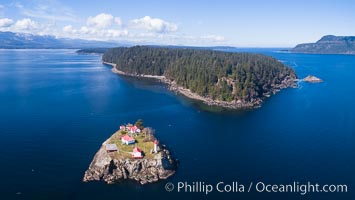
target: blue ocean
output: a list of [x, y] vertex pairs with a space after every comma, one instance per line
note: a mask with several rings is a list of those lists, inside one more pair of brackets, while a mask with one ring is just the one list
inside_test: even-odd
[[[294, 69], [300, 79], [310, 74], [322, 78], [324, 82], [315, 84], [300, 82], [297, 89], [285, 89], [267, 99], [259, 109], [236, 111], [220, 110], [216, 108], [211, 108], [168, 91], [165, 86], [155, 81], [121, 77], [111, 72], [111, 67], [101, 64], [101, 55], [94, 54], [80, 55], [73, 50], [0, 50], [0, 199], [52, 199], [172, 199], [192, 198], [199, 199], [279, 199], [354, 200], [355, 138], [355, 56], [345, 55], [316, 55], [287, 53], [273, 49], [236, 49], [232, 51], [260, 53], [272, 56]], [[111, 185], [100, 182], [83, 183], [82, 178], [94, 155], [104, 140], [117, 130], [122, 123], [134, 122], [139, 118], [143, 119], [145, 125], [153, 127], [159, 140], [167, 145], [179, 162], [178, 170], [175, 175], [167, 180], [142, 186], [134, 182], [129, 181]], [[177, 191], [167, 192], [164, 185], [169, 182], [175, 185], [179, 182], [212, 184], [237, 182], [245, 186], [247, 191], [250, 183], [282, 184], [301, 183], [338, 184], [347, 185], [347, 192], [323, 192], [302, 194], [295, 192], [219, 192], [210, 193]]]

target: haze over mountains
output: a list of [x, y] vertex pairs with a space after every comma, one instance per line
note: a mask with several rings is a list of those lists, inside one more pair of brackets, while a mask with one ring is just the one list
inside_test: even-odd
[[74, 39], [62, 38], [57, 38], [53, 36], [45, 35], [43, 36], [23, 33], [5, 32], [0, 32], [0, 48], [7, 49], [17, 49], [19, 48], [24, 49], [29, 48], [27, 49], [35, 48], [33, 49], [44, 48], [52, 48], [56, 49], [67, 48], [86, 48], [105, 47], [109, 48], [110, 47], [125, 46], [125, 44], [120, 44], [116, 42], [97, 41], [91, 40]]
[[[121, 46], [131, 46], [138, 45], [128, 42], [104, 41], [88, 40], [81, 39], [59, 38], [49, 35], [36, 35], [25, 33], [3, 32], [0, 31], [0, 48], [5, 49], [35, 49], [44, 48], [57, 49], [74, 49], [97, 48], [111, 48]], [[295, 47], [289, 50], [290, 52], [299, 53], [322, 54], [355, 54], [355, 36], [343, 36], [325, 35], [321, 39], [314, 43], [309, 43], [299, 44]], [[199, 47], [205, 49], [210, 49], [219, 50], [220, 48], [225, 49], [235, 48], [237, 47], [223, 46], [211, 46], [207, 47]], [[190, 46], [178, 46], [160, 45], [156, 44], [156, 46], [175, 47], [184, 47], [188, 48]], [[139, 44], [142, 45], [148, 45], [146, 44]], [[192, 48], [198, 48], [197, 46]]]

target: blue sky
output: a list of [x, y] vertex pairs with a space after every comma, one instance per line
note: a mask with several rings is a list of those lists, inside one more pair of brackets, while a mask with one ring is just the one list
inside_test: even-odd
[[63, 37], [101, 40], [128, 41], [139, 44], [204, 45], [226, 45], [242, 47], [291, 47], [299, 43], [314, 42], [324, 35], [355, 35], [355, 1], [303, 0], [288, 1], [284, 0], [258, 1], [254, 0], [242, 1], [223, 0], [213, 1], [145, 1], [131, 0], [127, 1], [103, 0], [62, 0], [45, 0], [21, 1], [1, 0], [0, 5], [0, 31], [11, 31]]

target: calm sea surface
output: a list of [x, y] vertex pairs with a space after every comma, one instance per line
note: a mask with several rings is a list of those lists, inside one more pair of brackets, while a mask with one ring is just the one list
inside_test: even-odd
[[[74, 50], [0, 50], [0, 199], [8, 200], [13, 199], [122, 199], [132, 197], [136, 199], [180, 199], [188, 197], [218, 199], [329, 199], [354, 200], [355, 126], [355, 56], [339, 55], [316, 55], [281, 53], [271, 49], [241, 49], [237, 51], [260, 52], [274, 57], [295, 69], [300, 78], [311, 74], [321, 78], [325, 81], [319, 84], [300, 83], [299, 89], [286, 89], [268, 99], [260, 109], [240, 112], [214, 112], [200, 104], [169, 92], [163, 85], [150, 81], [120, 77], [112, 73], [110, 67], [101, 65], [101, 55], [77, 55]], [[116, 130], [121, 123], [134, 122], [141, 117], [146, 124], [155, 128], [157, 137], [171, 149], [176, 158], [180, 159], [180, 165], [176, 174], [168, 180], [144, 186], [131, 182], [109, 185], [100, 182], [82, 183], [82, 178], [84, 173], [102, 142]], [[248, 187], [250, 182], [256, 183], [260, 181], [270, 184], [289, 184], [295, 181], [302, 183], [337, 184], [348, 184], [348, 193], [315, 193], [302, 196], [296, 193], [221, 193], [214, 192], [206, 196], [202, 193], [166, 192], [163, 186], [168, 182], [176, 183], [180, 181], [190, 183], [201, 180], [207, 184], [215, 184], [221, 181], [231, 183], [235, 181]]]

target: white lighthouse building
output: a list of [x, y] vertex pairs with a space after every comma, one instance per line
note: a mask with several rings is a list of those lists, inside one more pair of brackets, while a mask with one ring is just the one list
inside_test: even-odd
[[159, 140], [155, 140], [154, 143], [154, 153], [157, 153], [158, 152], [157, 147], [159, 142], [157, 141]]

